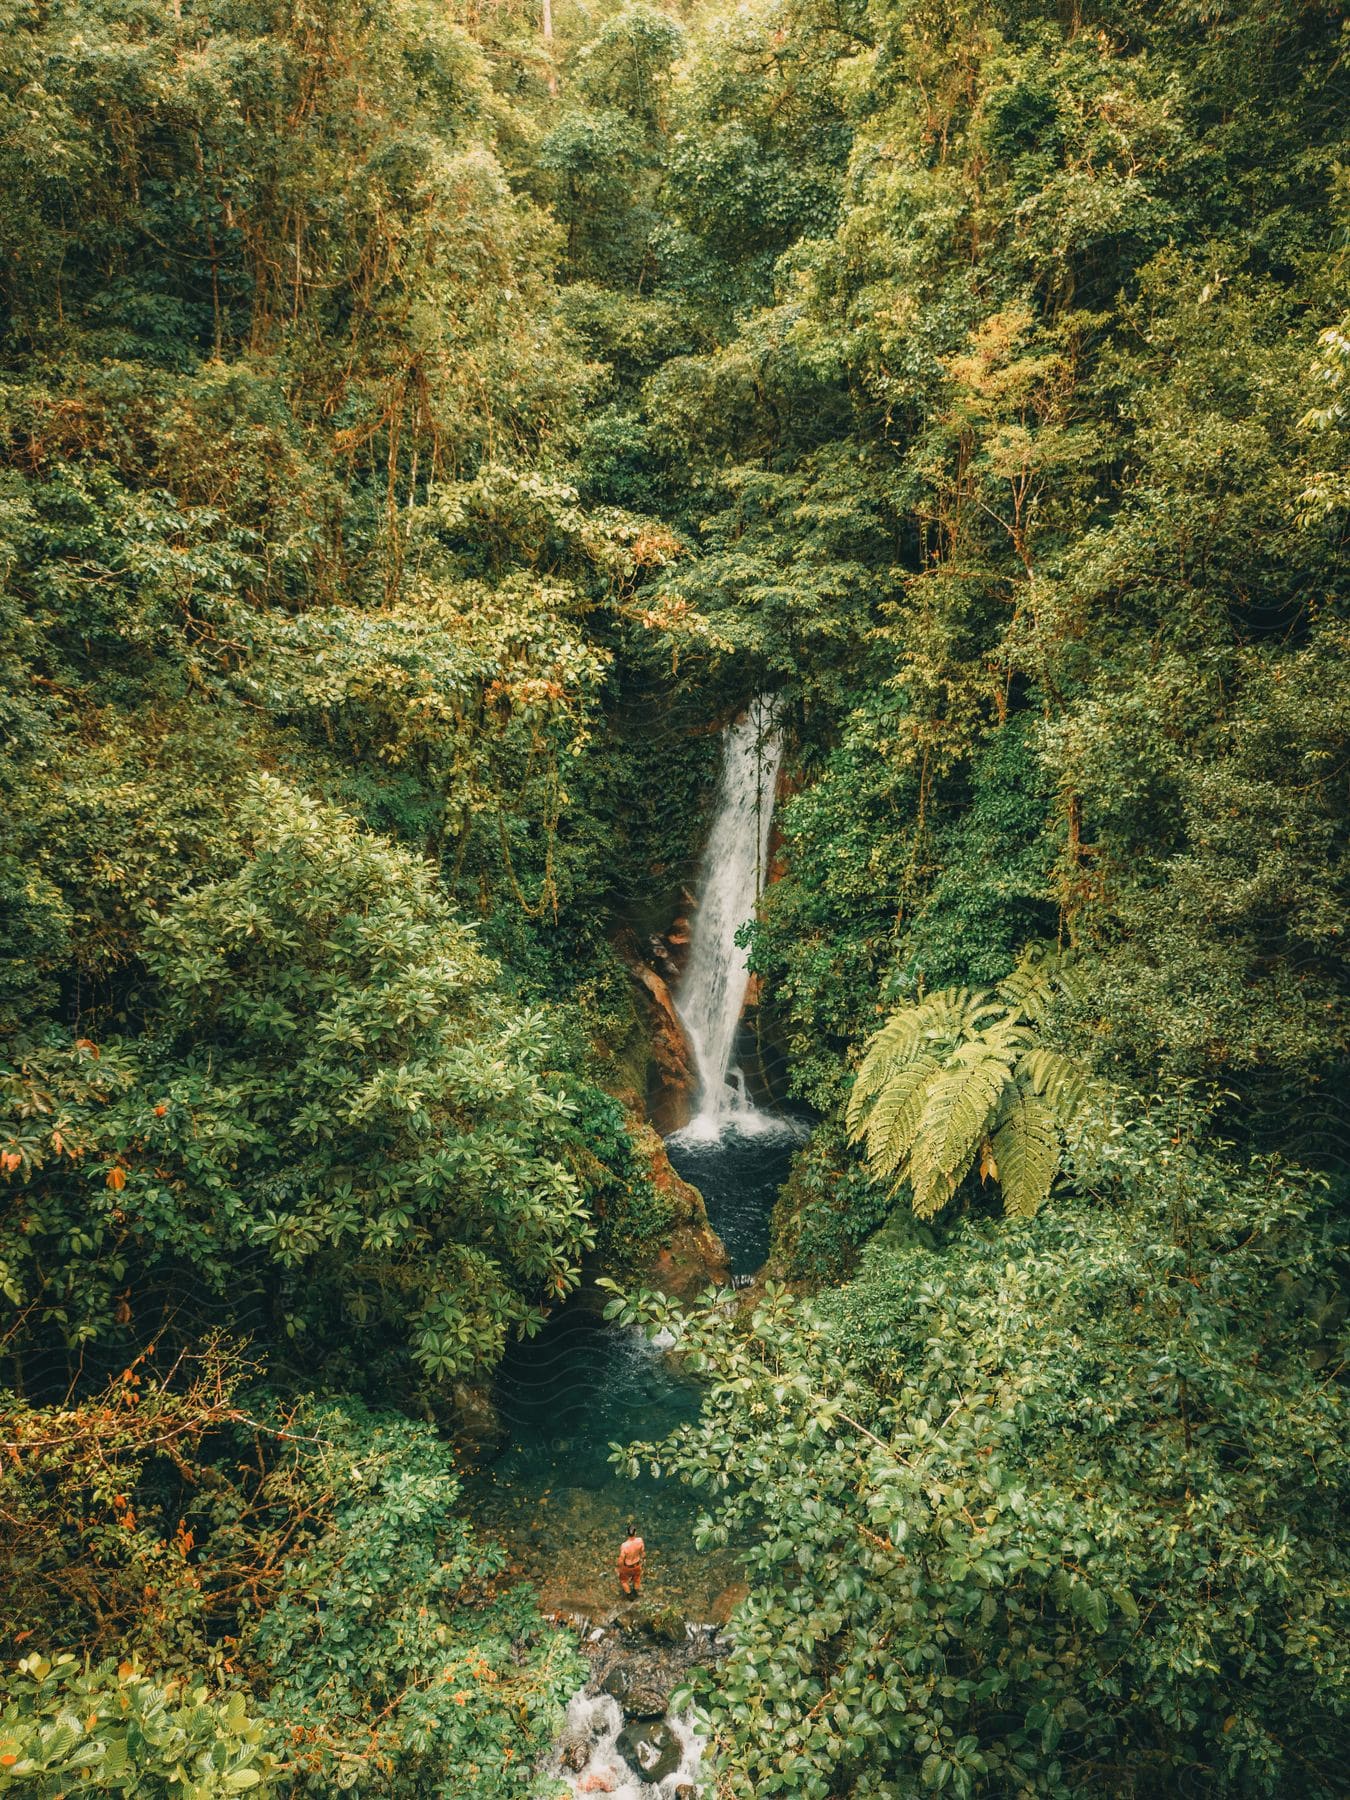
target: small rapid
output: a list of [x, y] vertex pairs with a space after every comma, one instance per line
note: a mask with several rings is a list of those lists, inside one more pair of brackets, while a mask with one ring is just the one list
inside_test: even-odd
[[575, 1794], [611, 1794], [614, 1800], [673, 1800], [678, 1795], [699, 1792], [699, 1768], [706, 1741], [698, 1735], [691, 1717], [672, 1714], [655, 1723], [628, 1722], [618, 1701], [606, 1693], [591, 1694], [583, 1689], [570, 1700], [563, 1733], [546, 1772], [569, 1783]]

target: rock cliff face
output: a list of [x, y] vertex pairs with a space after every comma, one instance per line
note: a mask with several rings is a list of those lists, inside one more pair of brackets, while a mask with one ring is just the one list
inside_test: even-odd
[[[696, 1188], [681, 1179], [669, 1162], [663, 1138], [689, 1121], [696, 1096], [697, 1080], [670, 989], [680, 973], [690, 937], [687, 912], [665, 933], [642, 946], [633, 932], [625, 932], [615, 945], [632, 978], [646, 1049], [641, 1091], [626, 1092], [618, 1096], [630, 1112], [630, 1127], [654, 1188], [672, 1206], [673, 1226], [668, 1242], [658, 1252], [648, 1273], [655, 1286], [686, 1299], [708, 1285], [730, 1281], [726, 1249], [709, 1224], [703, 1197]], [[684, 895], [686, 906], [692, 907], [692, 897]]]
[[635, 1134], [639, 1153], [647, 1160], [652, 1184], [674, 1208], [674, 1223], [668, 1243], [657, 1253], [648, 1275], [653, 1283], [666, 1292], [687, 1300], [711, 1283], [724, 1286], [731, 1280], [726, 1248], [709, 1223], [704, 1200], [698, 1189], [682, 1179], [670, 1164], [662, 1137], [650, 1123], [640, 1126]]
[[625, 931], [615, 945], [631, 977], [648, 1052], [643, 1103], [648, 1118], [664, 1136], [688, 1123], [697, 1091], [697, 1076], [672, 994], [684, 967], [691, 936], [688, 912], [693, 909], [693, 899], [686, 890], [682, 897], [686, 909], [667, 930], [641, 942], [633, 931]]
[[689, 1121], [696, 1084], [687, 1046], [666, 980], [646, 962], [636, 961], [629, 965], [632, 976], [644, 995], [650, 1049], [646, 1101], [647, 1114], [660, 1132], [669, 1133]]

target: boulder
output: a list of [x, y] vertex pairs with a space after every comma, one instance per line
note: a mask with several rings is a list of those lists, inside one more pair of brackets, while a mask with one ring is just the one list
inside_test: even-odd
[[649, 1280], [664, 1292], [688, 1300], [710, 1285], [723, 1286], [731, 1281], [725, 1246], [710, 1226], [703, 1197], [693, 1185], [681, 1179], [670, 1163], [664, 1142], [652, 1126], [644, 1123], [633, 1130], [634, 1147], [646, 1163], [650, 1182], [671, 1207], [673, 1224], [667, 1244], [658, 1252], [649, 1271]]
[[616, 1747], [634, 1773], [645, 1782], [655, 1785], [677, 1770], [682, 1760], [682, 1746], [673, 1729], [662, 1720], [652, 1724], [628, 1726], [617, 1736]]
[[608, 1672], [600, 1684], [600, 1691], [616, 1699], [622, 1704], [628, 1693], [632, 1684], [632, 1673], [628, 1664], [618, 1663]]
[[749, 1584], [742, 1582], [733, 1582], [720, 1592], [711, 1606], [710, 1617], [714, 1624], [720, 1626], [727, 1624], [736, 1607], [750, 1594]]
[[643, 1607], [632, 1620], [632, 1628], [656, 1642], [674, 1645], [683, 1645], [687, 1637], [685, 1621], [681, 1613], [674, 1607]]
[[451, 1392], [452, 1414], [449, 1423], [451, 1435], [477, 1460], [484, 1460], [496, 1454], [505, 1439], [505, 1432], [489, 1388], [486, 1384], [459, 1382], [454, 1385]]
[[657, 1671], [645, 1668], [641, 1664], [620, 1662], [610, 1670], [601, 1683], [601, 1691], [618, 1701], [627, 1719], [647, 1720], [660, 1718], [667, 1712], [671, 1685], [661, 1680]]

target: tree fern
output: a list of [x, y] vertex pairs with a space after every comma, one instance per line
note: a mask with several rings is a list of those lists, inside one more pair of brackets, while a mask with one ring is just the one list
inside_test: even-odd
[[846, 1113], [851, 1138], [864, 1141], [872, 1172], [896, 1185], [909, 1183], [914, 1211], [927, 1218], [942, 1210], [979, 1157], [982, 1178], [997, 1178], [1009, 1216], [1031, 1217], [1048, 1195], [1060, 1163], [1062, 1134], [1079, 1122], [1089, 1102], [1088, 1078], [1073, 1060], [1039, 1043], [1034, 1028], [1060, 993], [1071, 991], [1070, 978], [1059, 957], [1031, 952], [994, 992], [946, 988], [894, 1013], [868, 1045]]
[[866, 1120], [867, 1155], [872, 1165], [885, 1175], [893, 1175], [908, 1155], [920, 1125], [930, 1082], [943, 1066], [942, 1057], [921, 1051], [911, 1062], [898, 1065], [878, 1093]]
[[997, 991], [1000, 1000], [1011, 1010], [1030, 1021], [1040, 1019], [1054, 998], [1056, 966], [1049, 958], [1024, 956], [1014, 970], [1000, 983]]
[[1088, 1102], [1090, 1091], [1087, 1075], [1080, 1065], [1064, 1054], [1037, 1045], [1027, 1054], [1020, 1073], [1034, 1094], [1043, 1098], [1066, 1127]]
[[1058, 996], [1075, 997], [1080, 989], [1070, 963], [1058, 953], [1033, 946], [1024, 952], [1017, 965], [999, 985], [997, 991], [999, 998], [1008, 1008], [1017, 1010], [1027, 1022], [1036, 1023], [1046, 1014]]
[[848, 1111], [849, 1130], [856, 1132], [867, 1103], [877, 1096], [898, 1070], [934, 1041], [954, 1042], [968, 1026], [975, 1001], [989, 997], [976, 996], [963, 989], [943, 989], [910, 1006], [896, 1011], [872, 1040], [858, 1072]]
[[1029, 1218], [1037, 1212], [1049, 1193], [1060, 1163], [1061, 1145], [1056, 1120], [1048, 1106], [1026, 1086], [1016, 1087], [991, 1140], [1005, 1211], [1011, 1217]]
[[1026, 1029], [1007, 1014], [986, 1030], [966, 1039], [930, 1083], [911, 1159], [915, 1210], [925, 1217], [932, 1216], [953, 1194], [987, 1132], [992, 1113], [1013, 1078], [1017, 1062], [1029, 1041]]

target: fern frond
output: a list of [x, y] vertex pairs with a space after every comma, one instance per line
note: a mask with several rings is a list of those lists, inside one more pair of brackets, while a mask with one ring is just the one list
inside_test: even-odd
[[1067, 1129], [1087, 1104], [1092, 1093], [1088, 1076], [1076, 1062], [1059, 1052], [1039, 1046], [1028, 1053], [1019, 1072], [1032, 1093], [1044, 1100], [1059, 1124]]
[[911, 1171], [917, 1206], [932, 1204], [934, 1211], [951, 1196], [987, 1133], [999, 1102], [1029, 1044], [1030, 1034], [1017, 1020], [1007, 1018], [961, 1045], [930, 1085], [914, 1146]]
[[935, 1042], [952, 1043], [960, 1034], [974, 1004], [985, 998], [963, 989], [941, 989], [913, 1005], [899, 1009], [870, 1040], [857, 1074], [845, 1117], [851, 1137], [862, 1136], [863, 1116], [870, 1103], [880, 1094], [897, 1069], [913, 1059], [921, 1049]]
[[1032, 945], [1025, 950], [1017, 965], [998, 986], [997, 995], [1009, 1008], [1017, 1011], [1030, 1023], [1038, 1023], [1049, 1010], [1053, 1001], [1061, 997], [1074, 1001], [1083, 1000], [1085, 992], [1083, 977], [1072, 952], [1062, 952], [1048, 946]]
[[1031, 946], [1024, 952], [1017, 965], [998, 986], [998, 995], [1008, 1008], [1031, 1023], [1043, 1016], [1063, 982], [1063, 963], [1058, 954], [1038, 946]]
[[911, 1167], [912, 1197], [912, 1209], [916, 1216], [925, 1220], [933, 1218], [952, 1199], [956, 1184], [947, 1180], [940, 1170], [929, 1169], [920, 1174]]
[[1026, 1086], [1018, 1085], [993, 1136], [992, 1145], [997, 1164], [1005, 1214], [1022, 1219], [1033, 1217], [1048, 1196], [1061, 1160], [1061, 1147], [1055, 1120], [1046, 1104]]
[[896, 1068], [876, 1099], [866, 1120], [865, 1131], [868, 1161], [874, 1173], [887, 1179], [894, 1176], [909, 1153], [922, 1116], [929, 1086], [942, 1067], [941, 1058], [921, 1051], [915, 1059]]
[[997, 991], [945, 988], [895, 1012], [867, 1046], [846, 1111], [851, 1139], [864, 1141], [872, 1173], [889, 1180], [908, 1177], [915, 1213], [930, 1218], [945, 1206], [983, 1149], [985, 1171], [997, 1174], [1009, 1215], [1030, 1217], [1045, 1200], [1061, 1160], [1060, 1130], [1069, 1131], [1089, 1112], [1090, 1089], [1085, 1073], [1068, 1057], [1038, 1045], [1034, 1024], [1064, 980], [1060, 958], [1032, 949]]

